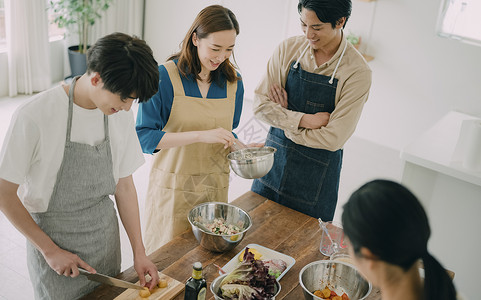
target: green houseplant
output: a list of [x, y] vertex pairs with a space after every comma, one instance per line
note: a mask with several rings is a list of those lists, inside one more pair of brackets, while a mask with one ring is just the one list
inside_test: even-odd
[[356, 49], [359, 49], [359, 47], [361, 43], [361, 37], [353, 33], [349, 32], [346, 38]]
[[72, 76], [84, 74], [86, 67], [86, 53], [88, 48], [89, 32], [91, 28], [95, 23], [101, 17], [100, 13], [107, 10], [110, 6], [113, 0], [50, 0], [50, 7], [56, 16], [53, 22], [57, 24], [59, 28], [65, 28], [73, 33], [77, 32], [79, 44], [74, 46], [69, 47], [69, 58], [72, 74]]

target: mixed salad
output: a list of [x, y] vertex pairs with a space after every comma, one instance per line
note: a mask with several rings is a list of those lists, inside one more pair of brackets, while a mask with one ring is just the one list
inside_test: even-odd
[[208, 230], [215, 234], [224, 234], [229, 235], [236, 234], [242, 231], [240, 227], [232, 224], [226, 224], [225, 220], [221, 218], [215, 218], [212, 223], [206, 223], [205, 226]]
[[254, 254], [249, 251], [249, 247], [245, 249], [243, 260], [240, 265], [236, 268], [223, 279], [220, 284], [218, 295], [226, 299], [247, 300], [260, 300], [272, 298], [276, 292], [276, 281], [275, 276], [269, 274], [269, 265], [263, 261], [254, 259]]

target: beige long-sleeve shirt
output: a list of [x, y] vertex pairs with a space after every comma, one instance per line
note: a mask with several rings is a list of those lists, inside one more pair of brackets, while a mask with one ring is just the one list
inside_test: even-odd
[[316, 65], [313, 51], [310, 46], [299, 62], [303, 70], [331, 77], [347, 42], [347, 47], [334, 77], [338, 80], [335, 98], [335, 108], [330, 117], [329, 123], [319, 129], [313, 129], [299, 128], [299, 123], [304, 113], [290, 110], [270, 100], [268, 96], [269, 87], [273, 84], [278, 84], [284, 88], [291, 63], [296, 61], [309, 43], [304, 36], [299, 36], [288, 38], [279, 45], [268, 62], [266, 74], [256, 88], [254, 103], [254, 116], [272, 126], [285, 130], [286, 137], [296, 143], [309, 147], [335, 151], [342, 148], [353, 133], [360, 117], [364, 104], [368, 98], [372, 73], [367, 63], [360, 53], [343, 37], [339, 49], [329, 61], [319, 66]]

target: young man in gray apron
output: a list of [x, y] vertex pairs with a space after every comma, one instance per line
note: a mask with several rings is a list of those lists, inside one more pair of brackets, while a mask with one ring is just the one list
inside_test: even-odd
[[342, 161], [343, 146], [354, 131], [358, 121], [364, 104], [367, 100], [371, 83], [371, 71], [363, 57], [346, 39], [343, 30], [351, 12], [351, 0], [300, 0], [298, 6], [304, 35], [290, 38], [282, 42], [275, 51], [268, 63], [267, 72], [255, 91], [254, 115], [271, 126], [265, 145], [277, 148], [273, 167], [267, 175], [253, 182], [252, 191], [279, 203], [325, 221], [332, 221], [336, 207]]
[[[133, 116], [129, 110], [134, 100], [145, 101], [155, 94], [158, 84], [157, 64], [148, 45], [142, 40], [120, 33], [116, 33], [101, 38], [89, 51], [87, 57], [87, 73], [74, 79], [71, 85], [58, 86], [35, 96], [27, 103], [19, 108], [13, 117], [0, 157], [0, 208], [17, 229], [27, 237], [27, 261], [36, 299], [76, 299], [90, 292], [98, 285], [79, 275], [78, 266], [93, 272], [116, 276], [120, 271], [120, 242], [117, 215], [110, 195], [114, 195], [121, 219], [131, 242], [134, 258], [134, 265], [142, 283], [152, 289], [158, 281], [158, 273], [156, 267], [146, 256], [141, 236], [137, 197], [131, 174], [144, 162], [135, 130]], [[146, 285], [145, 274], [150, 274], [153, 279]]]

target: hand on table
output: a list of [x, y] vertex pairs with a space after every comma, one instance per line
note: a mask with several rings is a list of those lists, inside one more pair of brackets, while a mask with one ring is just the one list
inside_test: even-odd
[[92, 273], [96, 273], [96, 270], [88, 264], [75, 254], [57, 247], [56, 249], [50, 252], [44, 254], [44, 257], [49, 266], [58, 274], [68, 277], [75, 277], [79, 275], [78, 266]]
[[318, 129], [328, 124], [330, 116], [330, 113], [324, 112], [319, 112], [315, 114], [304, 114], [301, 119], [299, 125], [299, 127], [310, 129]]
[[277, 84], [273, 84], [270, 88], [268, 94], [269, 98], [274, 102], [280, 104], [283, 108], [287, 108], [288, 104], [287, 93], [284, 88], [283, 88]]
[[[157, 268], [155, 265], [147, 256], [143, 255], [143, 256], [134, 258], [134, 268], [138, 275], [140, 285], [147, 287], [151, 290], [155, 288], [159, 281], [159, 277]], [[146, 282], [145, 274], [150, 274], [151, 280], [148, 282]]]

